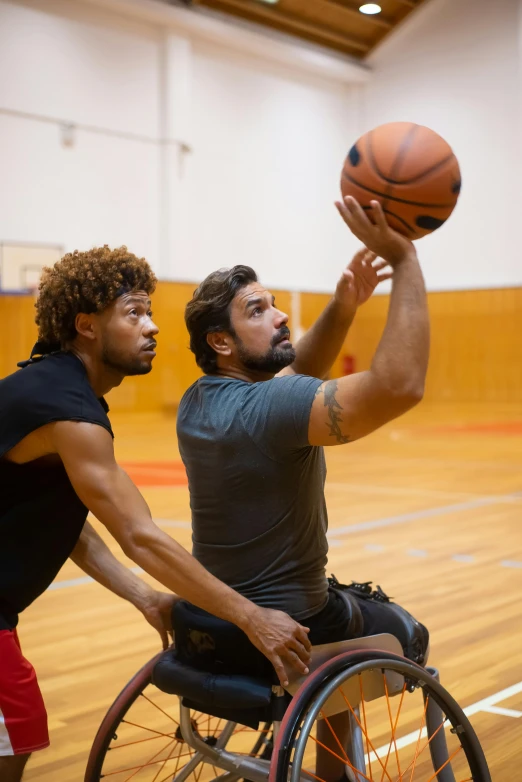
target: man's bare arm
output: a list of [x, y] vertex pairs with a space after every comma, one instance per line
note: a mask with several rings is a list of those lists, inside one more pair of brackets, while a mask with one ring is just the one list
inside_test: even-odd
[[387, 322], [371, 366], [368, 371], [324, 383], [319, 389], [312, 407], [309, 426], [309, 442], [315, 445], [336, 445], [346, 443], [364, 436], [409, 410], [422, 398], [429, 357], [429, 320], [426, 291], [422, 274], [413, 245], [388, 227], [380, 207], [374, 207], [375, 226], [368, 219], [358, 204], [354, 202], [342, 215], [356, 235], [381, 255], [394, 267], [392, 291]]
[[143, 497], [128, 476], [116, 463], [111, 435], [100, 426], [81, 422], [63, 421], [53, 425], [53, 440], [56, 451], [60, 456], [73, 486], [80, 499], [105, 526], [118, 542], [126, 555], [168, 589], [213, 614], [238, 625], [255, 645], [270, 659], [282, 681], [287, 679], [283, 664], [283, 660], [305, 673], [309, 659], [310, 644], [305, 629], [282, 612], [260, 608], [215, 578], [180, 545], [155, 525]]
[[340, 351], [356, 313], [355, 309], [348, 312], [333, 298], [328, 304], [317, 320], [302, 338], [296, 343], [296, 358], [291, 365], [280, 372], [279, 376], [298, 374], [309, 375], [313, 377], [322, 378], [326, 376], [334, 363]]
[[323, 378], [327, 376], [341, 350], [358, 308], [368, 300], [379, 283], [391, 277], [386, 261], [376, 258], [375, 254], [363, 247], [355, 255], [350, 263], [345, 269], [337, 285], [334, 296], [309, 330], [296, 344], [296, 358], [290, 366], [280, 372], [280, 376], [292, 374], [304, 374], [319, 378]]
[[144, 616], [160, 635], [163, 648], [167, 648], [169, 641], [168, 634], [171, 629], [171, 613], [172, 607], [177, 598], [174, 594], [156, 591], [119, 562], [89, 522], [86, 522], [79, 540], [70, 557], [83, 571], [112, 592], [133, 604]]

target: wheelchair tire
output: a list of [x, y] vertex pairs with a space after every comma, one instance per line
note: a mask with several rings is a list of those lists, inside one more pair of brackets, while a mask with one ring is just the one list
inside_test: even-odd
[[[405, 778], [414, 782], [443, 781], [456, 778], [451, 773], [454, 757], [462, 750], [470, 773], [458, 777], [457, 782], [465, 778], [474, 782], [491, 782], [491, 777], [484, 754], [474, 729], [461, 708], [453, 698], [427, 670], [398, 655], [377, 650], [364, 649], [345, 653], [327, 662], [318, 669], [304, 682], [287, 709], [275, 742], [271, 764], [269, 782], [292, 782], [299, 778], [305, 751], [303, 744], [310, 738], [317, 746], [317, 740], [312, 735], [312, 719], [321, 712], [322, 706], [333, 693], [349, 680], [373, 672], [395, 672], [404, 680], [403, 693], [422, 690], [424, 704], [431, 698], [433, 702], [445, 715], [439, 727], [423, 746], [422, 753], [428, 745], [430, 751], [424, 756], [423, 763], [431, 762], [431, 770], [424, 775], [415, 775], [416, 759], [408, 767], [413, 769]], [[403, 779], [399, 765], [399, 777], [386, 770], [389, 758], [394, 752], [399, 755], [398, 747], [408, 747], [393, 736], [384, 762], [375, 749], [360, 717], [364, 763], [380, 763], [377, 779]], [[459, 745], [453, 756], [447, 755], [446, 764], [435, 765], [431, 743], [436, 732], [445, 733], [446, 721], [451, 727], [452, 741]], [[373, 771], [362, 773], [352, 766], [349, 773], [361, 780], [374, 780]], [[386, 690], [390, 726], [394, 729], [389, 703], [397, 696], [389, 697]], [[423, 727], [421, 722], [416, 751], [420, 756], [419, 749]], [[343, 757], [338, 757], [339, 762], [345, 762]], [[428, 707], [424, 706], [424, 718]], [[378, 727], [382, 732], [382, 720]]]

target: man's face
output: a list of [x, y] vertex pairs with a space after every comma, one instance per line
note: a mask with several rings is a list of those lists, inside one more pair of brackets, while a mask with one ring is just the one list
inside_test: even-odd
[[232, 302], [230, 310], [231, 332], [234, 339], [237, 358], [247, 369], [275, 374], [295, 361], [295, 351], [290, 341], [290, 332], [287, 325], [288, 316], [276, 308], [274, 297], [258, 283], [251, 283], [239, 291]]
[[148, 294], [143, 291], [132, 291], [117, 298], [113, 303], [97, 316], [100, 325], [101, 343], [101, 359], [106, 366], [119, 372], [126, 376], [146, 374], [152, 370], [152, 362], [155, 356], [156, 336], [159, 330], [152, 320], [151, 304]]

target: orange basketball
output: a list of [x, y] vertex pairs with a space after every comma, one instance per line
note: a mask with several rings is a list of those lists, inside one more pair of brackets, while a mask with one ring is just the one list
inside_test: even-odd
[[461, 178], [459, 164], [451, 148], [443, 138], [427, 127], [405, 122], [396, 122], [383, 125], [363, 135], [352, 147], [346, 159], [341, 175], [341, 189], [343, 196], [352, 195], [366, 211], [370, 208], [370, 200], [380, 201], [390, 227], [412, 239], [418, 239], [440, 227], [450, 216], [457, 202], [461, 188]]

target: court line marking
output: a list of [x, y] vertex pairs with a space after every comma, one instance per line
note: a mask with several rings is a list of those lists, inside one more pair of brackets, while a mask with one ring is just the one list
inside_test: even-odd
[[448, 515], [452, 513], [493, 505], [516, 501], [522, 497], [522, 491], [512, 494], [483, 497], [470, 501], [416, 511], [395, 516], [383, 518], [330, 529], [326, 536], [336, 537], [340, 535], [348, 535], [367, 530], [388, 527], [437, 516]]
[[358, 493], [362, 493], [381, 494], [387, 496], [394, 495], [429, 496], [471, 500], [471, 499], [484, 497], [483, 493], [479, 493], [472, 491], [453, 491], [434, 489], [426, 489], [403, 486], [390, 486], [379, 484], [374, 484], [360, 483], [356, 484], [331, 480], [327, 480], [326, 484], [326, 488], [330, 487], [334, 489], [344, 489]]
[[[495, 709], [495, 711], [490, 711], [499, 702], [507, 699], [512, 696], [522, 692], [522, 681], [479, 701], [463, 709], [464, 713], [468, 718], [480, 712], [503, 714], [503, 716], [518, 717], [522, 716], [522, 714], [509, 709]], [[419, 740], [419, 730], [416, 730], [396, 741], [397, 749], [401, 749]], [[377, 754], [383, 753], [388, 751], [390, 745], [385, 745], [377, 749]], [[421, 734], [422, 739], [427, 737], [427, 730], [424, 728]], [[451, 727], [449, 723], [444, 728]], [[376, 762], [374, 757], [372, 762]]]
[[500, 563], [502, 567], [511, 568], [516, 568], [521, 569], [522, 567], [522, 561], [504, 560]]
[[[466, 554], [453, 554], [450, 558], [454, 561], [469, 564], [467, 563], [492, 564], [479, 561], [474, 555]], [[410, 556], [418, 558], [422, 558], [431, 556], [429, 550], [419, 549], [406, 549], [403, 553]], [[522, 561], [510, 560], [501, 560], [503, 561], [495, 563], [502, 567], [514, 569], [522, 569]], [[386, 551], [386, 546], [378, 544], [365, 544], [363, 548], [367, 551], [374, 553], [382, 553]], [[328, 540], [330, 547], [340, 547], [346, 542], [334, 538]], [[432, 553], [437, 556], [437, 551]]]
[[472, 500], [478, 498], [482, 498], [485, 494], [474, 491], [456, 491], [437, 489], [428, 489], [405, 486], [359, 483], [355, 484], [347, 482], [341, 482], [333, 480], [327, 480], [326, 484], [326, 488], [332, 488], [336, 490], [342, 489], [361, 494], [366, 494], [392, 496], [399, 496], [403, 495], [429, 497], [438, 498], [436, 497], [451, 499]]
[[[522, 469], [522, 462], [511, 460], [481, 461], [463, 460], [456, 458], [450, 458], [422, 457], [418, 456], [414, 457], [403, 456], [395, 454], [393, 458], [393, 463], [402, 467], [408, 464], [414, 465], [435, 466], [442, 466], [446, 468], [467, 469], [477, 469], [519, 471]], [[383, 453], [357, 453], [357, 462], [370, 462], [373, 470], [379, 471], [379, 464], [384, 464], [389, 470], [390, 456]]]
[[489, 706], [482, 709], [483, 712], [516, 718], [522, 717], [522, 712], [515, 710], [502, 707], [494, 706]]
[[456, 554], [451, 556], [452, 560], [459, 562], [467, 563], [471, 563], [475, 562], [475, 558], [473, 555], [465, 554]]

